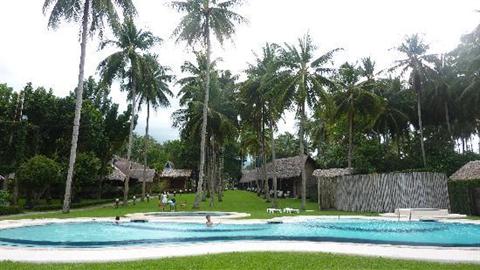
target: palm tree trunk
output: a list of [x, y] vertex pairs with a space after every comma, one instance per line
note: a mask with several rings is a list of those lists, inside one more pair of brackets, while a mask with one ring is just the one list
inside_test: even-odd
[[[305, 102], [303, 101], [301, 105], [300, 112], [300, 122], [299, 133], [300, 155], [302, 158], [305, 154], [304, 153], [304, 130], [305, 110]], [[301, 203], [301, 210], [305, 210], [306, 202], [306, 172], [304, 164], [303, 163], [301, 176], [302, 178]]]
[[262, 178], [264, 182], [264, 188], [265, 200], [270, 203], [269, 183], [267, 175], [266, 164], [265, 142], [265, 127], [264, 122], [262, 116], [262, 120], [261, 139], [261, 148], [262, 168]]
[[215, 185], [216, 171], [215, 165], [216, 163], [216, 152], [214, 143], [214, 139], [212, 137], [212, 147], [210, 161], [210, 172], [209, 183], [210, 201], [209, 206], [212, 207], [214, 206]]
[[129, 138], [127, 150], [127, 170], [126, 177], [124, 183], [124, 190], [123, 205], [127, 206], [128, 202], [129, 186], [129, 181], [131, 173], [131, 160], [130, 162], [132, 149], [133, 139], [133, 132], [136, 113], [136, 85], [135, 80], [132, 75], [132, 113], [130, 121], [130, 125]]
[[222, 145], [221, 150], [221, 151], [219, 154], [219, 162], [218, 177], [219, 181], [218, 194], [218, 201], [221, 202], [223, 201], [223, 192], [225, 188], [224, 185], [223, 173], [224, 169], [224, 148]]
[[417, 110], [419, 127], [420, 135], [420, 142], [422, 155], [422, 159], [424, 167], [427, 167], [425, 149], [424, 144], [423, 125], [422, 121], [421, 104], [421, 99], [420, 92], [417, 88]]
[[76, 91], [76, 101], [74, 119], [72, 135], [71, 147], [70, 151], [69, 164], [66, 183], [64, 200], [63, 207], [63, 213], [68, 213], [70, 210], [71, 194], [73, 175], [76, 157], [76, 153], [78, 140], [80, 123], [81, 113], [83, 98], [83, 88], [84, 72], [86, 55], [86, 51], [88, 31], [88, 21], [90, 6], [90, 0], [86, 0], [84, 6], [82, 22], [81, 45], [81, 51], [80, 58], [78, 79], [78, 83]]
[[147, 102], [147, 114], [146, 125], [144, 141], [144, 166], [143, 175], [142, 190], [142, 194], [141, 201], [143, 202], [145, 198], [146, 188], [146, 172], [148, 164], [147, 155], [147, 148], [148, 136], [149, 128], [150, 108], [150, 104], [148, 99]]
[[349, 131], [349, 137], [348, 156], [348, 168], [352, 168], [352, 164], [353, 148], [353, 112], [349, 111], [348, 113]]
[[449, 114], [449, 110], [448, 103], [446, 102], [444, 102], [445, 114], [445, 118], [448, 132], [451, 139], [453, 140], [453, 135], [452, 133], [450, 119]]
[[206, 25], [206, 35], [207, 57], [207, 65], [206, 74], [205, 93], [203, 109], [202, 120], [201, 136], [200, 155], [199, 178], [197, 191], [193, 207], [195, 209], [199, 208], [199, 204], [201, 196], [203, 192], [202, 187], [204, 179], [205, 155], [206, 136], [208, 109], [209, 98], [210, 84], [210, 66], [211, 50], [211, 46], [208, 16], [205, 23]]
[[261, 192], [261, 190], [258, 178], [258, 169], [257, 165], [259, 158], [258, 154], [255, 160], [255, 168], [256, 172], [255, 176], [256, 190], [257, 196], [260, 196]]
[[276, 165], [276, 155], [275, 148], [274, 133], [273, 126], [271, 123], [270, 126], [271, 133], [270, 134], [271, 140], [271, 144], [272, 164], [272, 171], [273, 169], [272, 175], [273, 173], [272, 177], [274, 194], [272, 206], [275, 208], [278, 206], [278, 202], [277, 201], [278, 197], [277, 186]]

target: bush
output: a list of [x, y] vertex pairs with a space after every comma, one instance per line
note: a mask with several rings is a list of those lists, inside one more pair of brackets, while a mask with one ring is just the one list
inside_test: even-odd
[[[72, 209], [76, 208], [80, 208], [102, 204], [113, 202], [113, 199], [103, 199], [101, 200], [90, 201], [86, 202], [74, 203], [71, 206]], [[30, 210], [35, 211], [47, 211], [60, 210], [64, 207], [63, 206], [62, 204], [53, 204], [49, 205], [41, 205], [35, 206]]]
[[0, 190], [0, 207], [3, 206], [8, 206], [9, 204], [10, 196], [8, 192], [3, 190]]
[[453, 213], [457, 213], [471, 215], [476, 215], [480, 214], [475, 212], [474, 202], [473, 198], [472, 189], [476, 188], [480, 188], [480, 179], [475, 180], [463, 181], [449, 181], [448, 186], [451, 210]]
[[20, 188], [27, 194], [27, 205], [31, 206], [32, 202], [38, 201], [46, 192], [53, 183], [58, 183], [61, 169], [57, 162], [42, 155], [37, 155], [21, 165], [17, 173], [17, 176]]
[[3, 215], [10, 215], [22, 213], [22, 211], [21, 209], [17, 207], [13, 207], [9, 206], [9, 207], [4, 206], [0, 206], [0, 216]]

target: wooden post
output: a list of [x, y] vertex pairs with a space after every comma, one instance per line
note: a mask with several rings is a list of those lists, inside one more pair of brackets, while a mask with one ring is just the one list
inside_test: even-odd
[[321, 196], [320, 192], [321, 192], [320, 182], [320, 178], [318, 177], [316, 177], [317, 181], [317, 191], [318, 203], [318, 207], [319, 209], [317, 210], [322, 210], [321, 205]]

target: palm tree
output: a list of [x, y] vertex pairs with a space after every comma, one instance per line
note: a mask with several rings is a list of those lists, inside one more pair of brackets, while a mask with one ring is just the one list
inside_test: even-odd
[[[210, 192], [210, 204], [213, 205], [214, 185], [217, 183], [213, 179], [218, 177], [217, 168], [219, 153], [225, 140], [230, 137], [234, 137], [236, 133], [236, 113], [230, 95], [226, 89], [228, 84], [233, 84], [237, 77], [232, 75], [227, 71], [218, 73], [215, 69], [216, 61], [211, 62], [208, 69], [207, 66], [207, 58], [204, 54], [196, 53], [196, 63], [186, 62], [181, 66], [182, 72], [190, 74], [176, 82], [181, 86], [178, 96], [180, 99], [180, 106], [185, 107], [175, 111], [173, 115], [174, 125], [180, 129], [182, 138], [191, 139], [198, 138], [202, 131], [200, 124], [203, 117], [204, 100], [205, 82], [208, 76], [211, 82], [210, 93], [211, 98], [208, 107], [206, 135], [209, 139], [207, 151], [210, 158], [207, 168], [208, 182], [207, 182]], [[203, 188], [203, 182], [202, 185], [198, 184], [198, 188]], [[207, 69], [209, 73], [207, 77]]]
[[[242, 104], [241, 113], [242, 111], [242, 119], [254, 127], [260, 140], [260, 155], [262, 162], [262, 178], [264, 182], [264, 186], [265, 196], [268, 202], [270, 200], [268, 179], [266, 171], [266, 143], [265, 138], [267, 125], [270, 130], [270, 135], [272, 159], [272, 165], [275, 169], [275, 149], [273, 131], [276, 126], [276, 122], [280, 117], [285, 107], [286, 100], [279, 96], [279, 92], [277, 86], [283, 75], [280, 71], [281, 64], [280, 57], [280, 47], [275, 44], [266, 44], [263, 48], [261, 56], [256, 56], [256, 63], [251, 65], [246, 72], [249, 78], [242, 84], [240, 95], [240, 100]], [[274, 205], [276, 205], [277, 179], [276, 174], [273, 172]]]
[[417, 33], [407, 37], [403, 43], [396, 49], [407, 57], [396, 61], [396, 64], [389, 71], [400, 69], [401, 73], [409, 72], [409, 82], [416, 94], [417, 100], [417, 108], [418, 124], [420, 135], [420, 141], [423, 164], [425, 168], [427, 165], [424, 142], [421, 101], [422, 92], [425, 82], [432, 72], [431, 68], [429, 65], [434, 62], [434, 55], [430, 55], [426, 54], [429, 47]]
[[169, 68], [160, 65], [157, 55], [146, 54], [141, 59], [141, 66], [140, 64], [142, 78], [139, 96], [139, 110], [142, 104], [147, 104], [147, 112], [145, 133], [144, 140], [144, 164], [142, 188], [142, 195], [141, 200], [144, 201], [146, 191], [146, 171], [148, 164], [147, 155], [149, 130], [150, 110], [151, 106], [155, 111], [160, 107], [166, 107], [171, 106], [167, 96], [173, 97], [173, 93], [170, 91], [168, 83], [171, 82], [173, 76], [168, 74]]
[[133, 132], [136, 116], [136, 111], [137, 93], [142, 85], [142, 61], [141, 51], [145, 51], [153, 47], [156, 43], [161, 42], [159, 38], [155, 36], [150, 32], [137, 29], [131, 18], [126, 18], [119, 30], [115, 32], [116, 40], [105, 40], [101, 45], [102, 49], [108, 46], [114, 46], [120, 49], [100, 62], [98, 69], [100, 73], [102, 84], [111, 85], [114, 79], [119, 79], [124, 82], [124, 86], [129, 92], [129, 98], [132, 102], [132, 113], [130, 123], [130, 129], [127, 153], [127, 164], [128, 162], [126, 177], [124, 185], [124, 193], [123, 204], [127, 205], [128, 200], [130, 169], [131, 166], [130, 161], [132, 149], [133, 137]]
[[80, 32], [81, 40], [81, 47], [78, 80], [76, 91], [76, 101], [72, 137], [64, 201], [63, 208], [63, 213], [68, 213], [70, 209], [72, 181], [75, 162], [81, 114], [83, 91], [84, 71], [86, 55], [87, 35], [92, 35], [97, 31], [102, 35], [105, 21], [109, 22], [111, 27], [115, 30], [119, 24], [118, 20], [117, 7], [121, 9], [124, 16], [133, 16], [136, 12], [132, 0], [72, 0], [68, 1], [64, 0], [45, 0], [43, 7], [43, 13], [46, 14], [51, 8], [48, 24], [49, 28], [57, 29], [63, 19], [68, 22], [82, 23]]
[[[315, 59], [313, 54], [316, 49], [312, 42], [310, 35], [308, 34], [298, 40], [298, 47], [286, 44], [284, 49], [282, 49], [282, 61], [288, 74], [282, 83], [284, 92], [282, 95], [291, 100], [296, 105], [297, 111], [297, 117], [299, 121], [299, 155], [305, 155], [304, 144], [304, 133], [306, 113], [306, 105], [312, 108], [317, 104], [319, 98], [323, 96], [323, 87], [327, 85], [333, 86], [333, 82], [324, 75], [333, 73], [334, 69], [325, 66], [330, 62], [334, 53], [340, 49], [334, 49]], [[306, 198], [306, 176], [305, 167], [302, 170], [302, 190], [301, 194], [302, 200], [301, 208], [305, 210]]]
[[[336, 93], [337, 113], [337, 117], [341, 115], [346, 115], [348, 124], [348, 167], [352, 169], [353, 145], [353, 138], [355, 117], [358, 113], [364, 120], [363, 122], [369, 125], [374, 124], [378, 116], [383, 109], [383, 103], [380, 98], [370, 91], [374, 86], [374, 81], [371, 72], [364, 72], [367, 70], [373, 70], [373, 66], [371, 61], [367, 61], [362, 70], [348, 63], [343, 64], [339, 70], [338, 78], [336, 81], [337, 86], [340, 90], [340, 92]], [[364, 81], [360, 80], [362, 73], [368, 78]]]
[[[175, 1], [171, 2], [172, 7], [180, 12], [185, 13], [180, 23], [173, 33], [177, 36], [177, 42], [182, 41], [186, 41], [189, 46], [199, 42], [204, 46], [206, 53], [207, 63], [211, 63], [211, 30], [221, 45], [235, 33], [235, 23], [242, 23], [247, 21], [241, 16], [230, 9], [242, 4], [240, 0], [228, 0], [224, 1], [210, 0], [187, 0], [185, 1]], [[202, 188], [204, 175], [205, 159], [205, 153], [207, 126], [207, 110], [209, 101], [210, 87], [210, 76], [206, 76], [204, 103], [202, 118], [202, 123], [200, 153], [199, 180], [193, 208], [198, 208], [201, 196], [203, 192]], [[210, 66], [207, 64], [207, 74], [210, 74]]]

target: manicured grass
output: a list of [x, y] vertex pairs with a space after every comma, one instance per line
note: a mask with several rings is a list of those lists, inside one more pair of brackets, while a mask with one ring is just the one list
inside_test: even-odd
[[[20, 216], [0, 217], [0, 219], [46, 218], [62, 218], [85, 217], [110, 217], [121, 216], [132, 213], [154, 212], [161, 210], [158, 205], [158, 198], [149, 200], [151, 202], [137, 202], [135, 206], [131, 203], [126, 207], [121, 206], [117, 209], [112, 205], [95, 208], [79, 209], [74, 209], [68, 214], [63, 214], [59, 211], [44, 213], [34, 213]], [[245, 191], [226, 191], [223, 202], [219, 202], [215, 200], [214, 206], [210, 208], [208, 197], [206, 202], [202, 202], [198, 210], [209, 211], [229, 211], [250, 213], [252, 218], [269, 218], [281, 215], [279, 214], [267, 214], [265, 209], [271, 206], [271, 203], [268, 203], [254, 193]], [[311, 211], [302, 212], [302, 215], [354, 215], [358, 214], [365, 215], [376, 215], [372, 213], [357, 213], [337, 211], [317, 211], [318, 207], [316, 203], [312, 202], [307, 202], [306, 209]], [[178, 194], [176, 197], [178, 206], [176, 211], [191, 211], [194, 199], [194, 194]], [[279, 199], [279, 207], [285, 207], [300, 208], [301, 202], [299, 199]], [[186, 207], [180, 207], [181, 203], [186, 203]]]
[[157, 260], [153, 260], [130, 262], [124, 262], [88, 264], [30, 264], [22, 263], [0, 262], [0, 269], [25, 270], [35, 269], [42, 270], [50, 270], [83, 269], [87, 270], [114, 269], [140, 269], [144, 270], [155, 269], [170, 269], [174, 270], [189, 269], [271, 269], [271, 270], [278, 269], [286, 270], [290, 269], [299, 270], [299, 269], [320, 270], [326, 269], [331, 270], [342, 270], [346, 269], [357, 270], [363, 269], [384, 270], [424, 270], [428, 269], [443, 270], [462, 270], [479, 269], [479, 265], [465, 264], [447, 264], [424, 262], [386, 259], [382, 258], [349, 256], [320, 253], [299, 253], [285, 252], [281, 253], [261, 252], [256, 253], [235, 253], [190, 257], [170, 258]]

